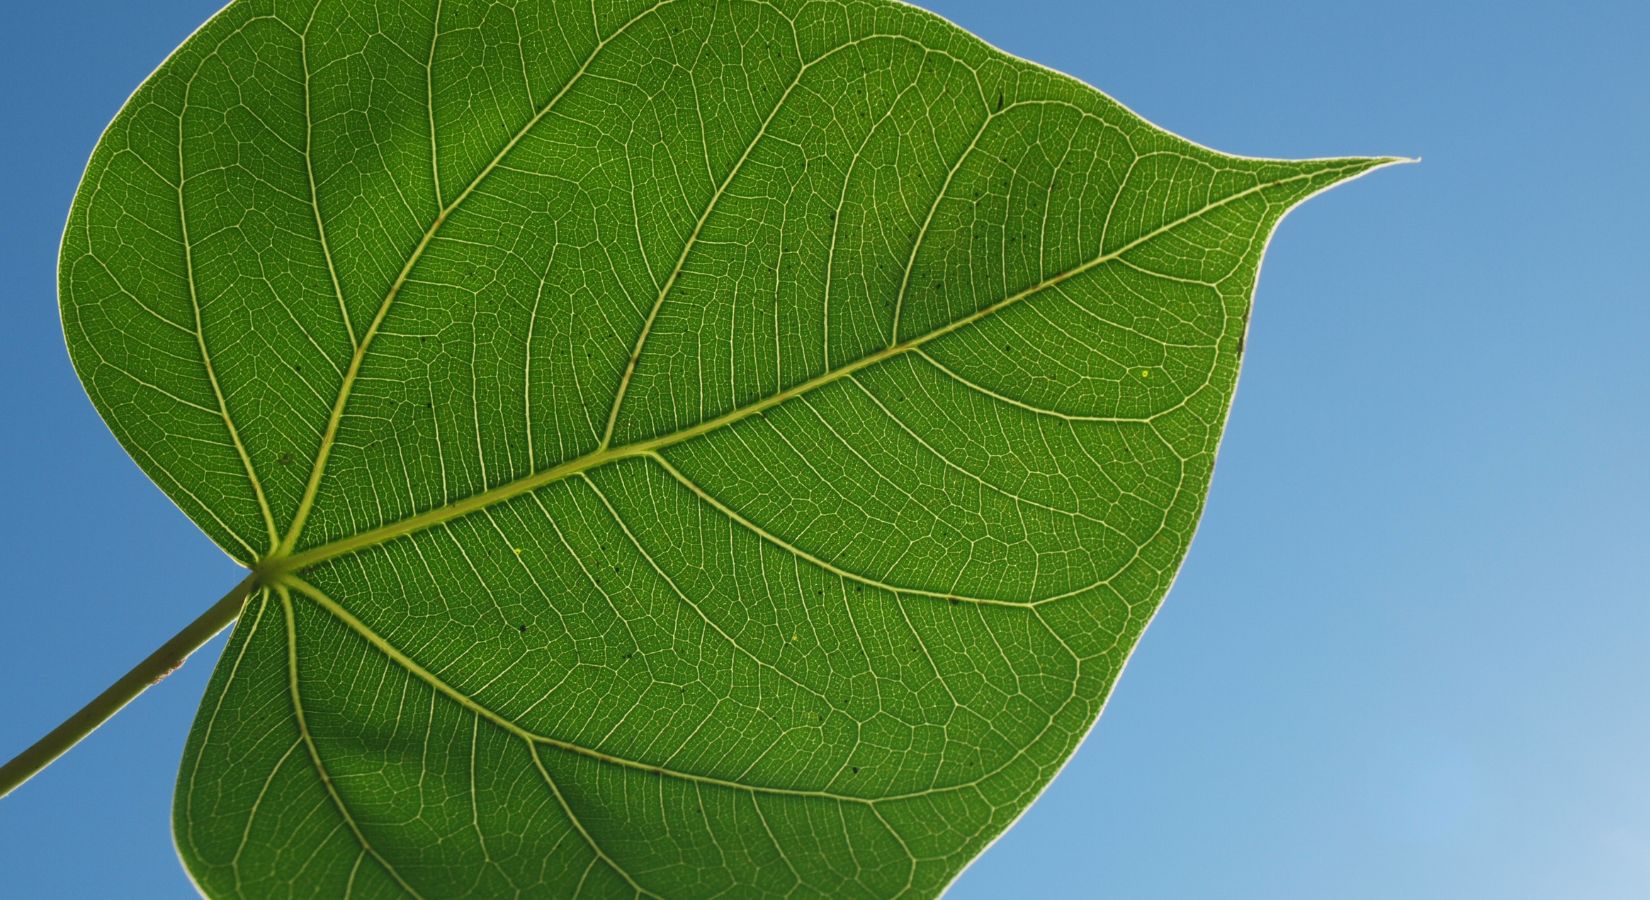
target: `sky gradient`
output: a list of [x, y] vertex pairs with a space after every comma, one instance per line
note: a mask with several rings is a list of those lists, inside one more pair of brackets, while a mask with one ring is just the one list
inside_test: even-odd
[[[1650, 239], [1650, 69], [1642, 50], [1650, 9], [1623, 1], [1538, 10], [1475, 2], [1303, 7], [1289, 2], [1122, 4], [1075, 0], [927, 0], [923, 4], [1009, 51], [1085, 79], [1162, 127], [1223, 151], [1262, 156], [1412, 155], [1425, 162], [1380, 172], [1312, 200], [1285, 220], [1265, 260], [1241, 383], [1203, 524], [1181, 575], [1092, 736], [1040, 802], [959, 880], [949, 897], [1640, 897], [1650, 879], [1650, 598], [1650, 278], [1642, 266]], [[1, 557], [8, 573], [0, 625], [0, 758], [24, 748], [223, 594], [239, 572], [130, 462], [85, 400], [64, 352], [54, 293], [57, 237], [88, 152], [127, 94], [218, 2], [143, 4], [60, 0], [11, 8], [0, 101], [9, 130], [0, 145], [11, 180], [0, 219], [0, 280], [9, 317], [0, 334]], [[0, 807], [0, 895], [34, 898], [185, 897], [192, 891], [170, 845], [169, 808], [175, 765], [222, 638]]]

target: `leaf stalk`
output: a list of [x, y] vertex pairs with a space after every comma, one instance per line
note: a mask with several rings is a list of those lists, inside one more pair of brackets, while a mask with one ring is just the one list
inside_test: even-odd
[[188, 656], [233, 622], [240, 614], [248, 597], [260, 586], [259, 573], [252, 573], [202, 614], [61, 724], [0, 768], [0, 797], [6, 796], [63, 755], [145, 690], [179, 667]]

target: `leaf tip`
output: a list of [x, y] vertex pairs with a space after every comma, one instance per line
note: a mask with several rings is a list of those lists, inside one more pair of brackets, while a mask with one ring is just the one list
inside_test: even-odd
[[1393, 166], [1420, 163], [1420, 157], [1388, 156], [1303, 160], [1299, 163], [1305, 170], [1314, 174], [1313, 181], [1288, 203], [1288, 211], [1294, 209], [1313, 197], [1378, 170]]

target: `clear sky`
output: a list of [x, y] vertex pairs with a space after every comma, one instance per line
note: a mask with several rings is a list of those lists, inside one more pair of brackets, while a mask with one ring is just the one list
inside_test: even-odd
[[[1397, 2], [1384, 5], [1212, 0], [1167, 4], [1053, 0], [925, 0], [925, 4], [1005, 49], [1083, 78], [1164, 127], [1224, 151], [1266, 156], [1420, 155], [1424, 164], [1384, 171], [1315, 199], [1286, 220], [1266, 259], [1239, 392], [1205, 519], [1185, 568], [1096, 730], [1042, 800], [960, 879], [950, 896], [1377, 898], [1645, 897], [1650, 885], [1650, 383], [1650, 181], [1650, 8], [1642, 3]], [[6, 188], [0, 220], [0, 505], [0, 758], [21, 749], [200, 612], [238, 579], [237, 570], [136, 470], [95, 415], [69, 367], [58, 323], [54, 272], [60, 227], [90, 147], [129, 92], [218, 1], [8, 3], [0, 91]], [[177, 758], [221, 639], [0, 807], [0, 893], [19, 898], [181, 897], [191, 891], [170, 845], [169, 802]]]

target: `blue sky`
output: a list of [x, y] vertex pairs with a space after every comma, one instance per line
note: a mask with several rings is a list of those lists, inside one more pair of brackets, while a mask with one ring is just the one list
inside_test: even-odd
[[[1223, 151], [1270, 156], [1417, 154], [1425, 163], [1381, 172], [1313, 200], [1286, 220], [1265, 262], [1242, 382], [1205, 519], [1182, 575], [1094, 733], [1043, 799], [957, 883], [950, 897], [1640, 897], [1650, 882], [1650, 613], [1650, 274], [1650, 119], [1649, 8], [1638, 3], [1496, 4], [1098, 3], [1093, 0], [927, 0], [925, 4], [1006, 49], [1085, 79], [1165, 127]], [[21, 749], [184, 624], [238, 580], [236, 570], [127, 460], [83, 396], [64, 353], [55, 304], [55, 253], [62, 220], [90, 147], [130, 90], [218, 4], [211, 0], [143, 4], [60, 0], [8, 9], [8, 52], [0, 57], [4, 171], [11, 173], [0, 224], [0, 277], [8, 319], [0, 332], [1, 559], [7, 573], [0, 622], [0, 757]], [[176, 760], [221, 640], [0, 806], [0, 884], [13, 897], [178, 897], [191, 891], [172, 851], [167, 817]]]

